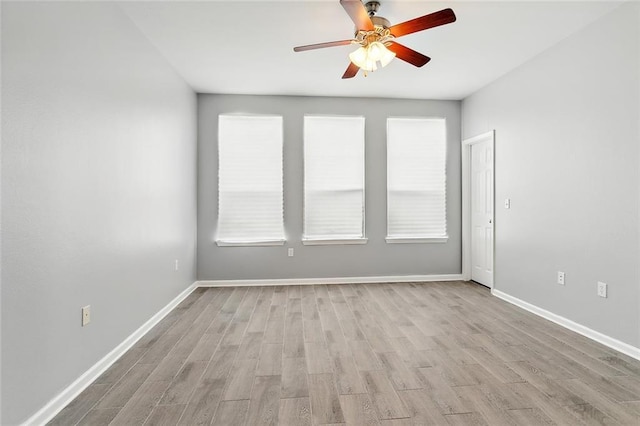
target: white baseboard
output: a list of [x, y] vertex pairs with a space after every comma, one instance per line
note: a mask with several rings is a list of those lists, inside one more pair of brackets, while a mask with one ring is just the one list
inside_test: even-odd
[[622, 353], [634, 358], [640, 360], [640, 348], [635, 347], [572, 321], [566, 318], [543, 309], [517, 298], [495, 289], [491, 289], [491, 293], [495, 296], [528, 311], [555, 323]]
[[418, 275], [396, 276], [358, 277], [307, 278], [281, 279], [261, 279], [239, 280], [204, 280], [195, 282], [198, 287], [216, 287], [237, 286], [235, 287], [250, 286], [310, 285], [325, 284], [360, 284], [365, 283], [414, 282], [453, 281], [462, 280], [462, 274], [447, 274], [445, 275]]
[[22, 424], [25, 426], [44, 425], [49, 421], [73, 400], [105, 371], [139, 340], [190, 294], [192, 293], [197, 286], [193, 283], [146, 322], [109, 353], [91, 367], [70, 385], [32, 416]]

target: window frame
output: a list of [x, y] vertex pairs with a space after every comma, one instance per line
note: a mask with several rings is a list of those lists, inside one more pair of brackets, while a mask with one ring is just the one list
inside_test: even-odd
[[[448, 231], [447, 210], [447, 186], [448, 182], [447, 175], [448, 143], [447, 117], [429, 116], [420, 117], [416, 116], [388, 116], [386, 123], [386, 143], [387, 165], [386, 211], [387, 229], [385, 240], [387, 244], [393, 244], [440, 243], [447, 243], [449, 238]], [[389, 235], [389, 220], [390, 216], [389, 189], [390, 171], [389, 141], [389, 125], [390, 121], [395, 119], [402, 120], [440, 120], [444, 122], [444, 204], [445, 234], [440, 236], [432, 236], [418, 235], [414, 237], [410, 236], [393, 236]]]
[[[368, 240], [366, 233], [366, 132], [366, 117], [362, 115], [317, 114], [305, 114], [303, 117], [303, 201], [302, 236], [301, 241], [303, 245], [360, 245], [367, 244]], [[307, 144], [307, 133], [306, 118], [355, 118], [361, 120], [362, 132], [362, 185], [361, 189], [362, 197], [362, 207], [361, 232], [361, 237], [340, 238], [340, 237], [331, 238], [331, 236], [321, 237], [310, 237], [306, 236], [307, 216]]]
[[[244, 247], [267, 246], [283, 246], [287, 240], [284, 219], [284, 116], [277, 114], [250, 114], [220, 113], [218, 116], [217, 142], [218, 156], [218, 167], [217, 171], [218, 175], [217, 196], [217, 213], [215, 243], [220, 247]], [[220, 125], [222, 117], [251, 118], [274, 118], [279, 119], [280, 155], [280, 177], [281, 181], [280, 192], [282, 207], [281, 223], [282, 227], [282, 238], [269, 238], [250, 240], [244, 240], [222, 239], [219, 237], [221, 204], [220, 195], [220, 171], [221, 159], [220, 150], [221, 136]]]

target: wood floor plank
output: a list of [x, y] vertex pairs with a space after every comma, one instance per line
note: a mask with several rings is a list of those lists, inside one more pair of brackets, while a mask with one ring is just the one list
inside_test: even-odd
[[226, 330], [219, 345], [224, 346], [241, 345], [248, 323], [232, 320]]
[[[115, 417], [120, 410], [120, 408], [108, 408], [106, 409], [93, 409], [86, 414], [78, 424], [80, 426], [108, 425]], [[74, 424], [70, 422], [66, 424]]]
[[261, 288], [257, 287], [249, 287], [247, 291], [241, 302], [238, 306], [238, 308], [234, 317], [235, 321], [248, 323], [253, 313], [261, 291]]
[[416, 372], [409, 369], [398, 355], [398, 354], [394, 352], [378, 353], [378, 357], [384, 369], [388, 374], [396, 390], [422, 389], [423, 385], [419, 379]]
[[429, 395], [439, 408], [440, 412], [445, 415], [466, 413], [472, 411], [470, 407], [465, 405], [447, 382], [442, 376], [438, 369], [434, 367], [422, 368], [417, 369], [420, 378], [423, 383], [423, 388], [428, 391]]
[[489, 426], [479, 413], [473, 412], [472, 413], [450, 414], [444, 416], [447, 423], [452, 426]]
[[506, 383], [523, 382], [524, 380], [520, 375], [509, 367], [510, 366], [499, 359], [497, 359], [493, 356], [482, 347], [477, 347], [473, 348], [465, 348], [464, 351], [472, 357], [498, 380], [502, 383]]
[[300, 299], [301, 297], [301, 293], [300, 286], [298, 285], [290, 285], [292, 286], [288, 286], [288, 291], [287, 295], [288, 299]]
[[378, 425], [380, 424], [376, 412], [368, 395], [366, 393], [362, 394], [340, 395], [340, 401], [344, 416], [347, 425], [361, 426]]
[[129, 350], [94, 382], [96, 384], [114, 384], [120, 380], [140, 359], [146, 352], [148, 348], [135, 346]]
[[224, 312], [221, 310], [212, 321], [209, 326], [205, 332], [205, 334], [213, 334], [223, 336], [230, 323], [233, 318], [234, 313], [230, 312]]
[[407, 337], [399, 338], [387, 339], [391, 348], [396, 352], [408, 368], [431, 367], [433, 366], [432, 357], [430, 357], [428, 351], [418, 351]]
[[371, 397], [377, 412], [379, 419], [390, 419], [409, 418], [410, 414], [406, 407], [393, 388], [393, 386], [384, 371], [366, 371], [361, 373], [367, 389], [368, 393]]
[[249, 404], [249, 400], [236, 400], [232, 401], [221, 401], [218, 407], [214, 418], [211, 423], [212, 426], [220, 426], [241, 425], [245, 424], [245, 421]]
[[382, 369], [382, 366], [378, 358], [371, 348], [368, 341], [350, 341], [349, 344], [355, 363], [360, 371], [369, 371]]
[[248, 400], [250, 397], [258, 360], [256, 359], [236, 359], [236, 360], [227, 378], [225, 391], [222, 400]]
[[288, 297], [287, 294], [287, 287], [283, 286], [275, 286], [274, 291], [271, 302], [271, 306], [282, 306], [286, 305]]
[[196, 425], [209, 424], [213, 418], [217, 407], [222, 397], [226, 381], [238, 350], [238, 345], [221, 346], [213, 356], [190, 398], [181, 418], [178, 424], [185, 425]]
[[333, 368], [335, 373], [337, 388], [340, 395], [366, 393], [366, 389], [357, 369], [355, 362], [351, 356], [346, 357], [333, 357]]
[[607, 378], [606, 380], [619, 387], [624, 389], [626, 391], [626, 395], [614, 396], [617, 401], [621, 402], [625, 402], [640, 401], [640, 375], [636, 376], [618, 376]]
[[304, 340], [306, 342], [320, 342], [324, 341], [324, 333], [322, 327], [321, 321], [319, 320], [303, 320]]
[[161, 362], [181, 338], [180, 334], [172, 333], [165, 333], [151, 346], [148, 349], [138, 362], [142, 364], [152, 364], [156, 365]]
[[185, 404], [179, 404], [175, 405], [157, 405], [151, 413], [145, 423], [146, 425], [155, 426], [173, 426], [177, 424], [186, 406]]
[[281, 376], [256, 376], [253, 387], [249, 404], [247, 419], [247, 425], [277, 425], [279, 412]]
[[238, 359], [258, 359], [259, 355], [264, 336], [264, 332], [247, 332], [242, 339], [238, 352]]
[[593, 425], [613, 425], [618, 424], [615, 420], [605, 414], [590, 404], [581, 404], [579, 405], [566, 406], [567, 411], [573, 414], [582, 424]]
[[614, 402], [608, 397], [603, 395], [590, 386], [577, 379], [570, 379], [562, 382], [563, 387], [578, 395], [583, 399], [588, 401], [590, 405], [612, 418], [621, 424], [640, 424], [640, 416], [621, 409], [621, 405]]
[[273, 294], [273, 287], [263, 287], [261, 290], [260, 295], [256, 303], [253, 314], [250, 320], [247, 328], [247, 332], [264, 332], [270, 311], [272, 294]]
[[203, 378], [198, 384], [181, 417], [178, 424], [186, 426], [203, 425], [207, 425], [212, 421], [221, 398], [225, 384], [225, 378]]
[[307, 373], [306, 360], [303, 358], [283, 358], [282, 366], [281, 389], [281, 394], [282, 398], [290, 398], [307, 397], [309, 393], [307, 377]]
[[[302, 307], [299, 288], [298, 290], [298, 297], [291, 297], [292, 293], [290, 291], [289, 295], [289, 299], [287, 300], [287, 304], [285, 310], [285, 316], [288, 315], [295, 313], [302, 313]], [[293, 286], [296, 287], [298, 286]]]
[[278, 424], [281, 426], [309, 426], [312, 424], [311, 417], [310, 401], [308, 397], [303, 397], [301, 398], [285, 398], [280, 400], [279, 414], [278, 418], [279, 420]]
[[198, 342], [191, 353], [187, 359], [187, 361], [196, 362], [208, 362], [211, 358], [217, 349], [218, 345], [222, 338], [223, 333], [219, 334], [209, 334], [205, 333]]
[[304, 357], [304, 344], [303, 329], [302, 312], [291, 312], [287, 311], [285, 321], [285, 333], [283, 355], [286, 358], [293, 358]]
[[129, 374], [124, 377], [112, 388], [106, 393], [97, 406], [97, 408], [106, 408], [123, 407], [136, 392], [151, 373], [155, 367], [153, 364], [138, 364], [130, 370]]
[[554, 399], [559, 405], [573, 405], [584, 404], [587, 402], [575, 394], [561, 385], [561, 381], [549, 379], [544, 373], [534, 367], [528, 361], [522, 361], [509, 364], [514, 370], [530, 384], [550, 398]]
[[[111, 385], [105, 384], [92, 384], [60, 412], [53, 420], [48, 423], [50, 425], [58, 425], [62, 426], [76, 423], [82, 419], [108, 391], [111, 387]], [[100, 411], [100, 413], [94, 413], [94, 415], [100, 414], [104, 411]], [[125, 405], [123, 404], [117, 406], [118, 408]]]
[[193, 292], [111, 367], [54, 418], [49, 425], [160, 424], [201, 425], [307, 424], [454, 425], [640, 424], [640, 362], [491, 296], [489, 290], [471, 283], [453, 282], [218, 288], [199, 288]]
[[203, 379], [215, 379], [219, 378], [223, 379], [226, 378], [233, 363], [239, 348], [237, 345], [231, 345], [227, 346], [222, 346], [216, 351], [203, 374]]
[[515, 383], [507, 385], [509, 390], [522, 395], [526, 395], [526, 399], [531, 403], [532, 407], [538, 408], [545, 413], [547, 417], [551, 419], [555, 424], [562, 425], [570, 425], [575, 423], [579, 419], [574, 415], [573, 415], [562, 405], [560, 400], [547, 396], [530, 384], [525, 382], [526, 383]]
[[315, 424], [325, 424], [340, 423], [344, 422], [344, 418], [338, 394], [335, 386], [333, 374], [308, 374], [309, 390], [313, 420]]
[[265, 376], [282, 375], [282, 359], [283, 345], [279, 343], [264, 343], [261, 350], [260, 357], [256, 371], [256, 376]]
[[445, 424], [446, 420], [426, 391], [425, 390], [406, 390], [398, 391], [399, 396], [407, 408], [411, 420], [416, 424]]
[[208, 362], [187, 362], [178, 373], [173, 380], [159, 402], [161, 404], [186, 404], [207, 366]]
[[509, 410], [509, 416], [515, 420], [516, 424], [521, 425], [556, 425], [544, 412], [537, 408], [527, 408], [525, 409]]
[[453, 388], [465, 405], [471, 408], [469, 412], [478, 412], [489, 425], [499, 425], [510, 426], [517, 424], [513, 418], [509, 416], [508, 411], [495, 405], [492, 400], [484, 396], [483, 390], [478, 386], [461, 386]]
[[332, 373], [333, 371], [329, 355], [324, 342], [310, 342], [305, 344], [305, 357], [307, 364], [307, 370], [308, 374], [313, 374]]
[[270, 308], [270, 314], [266, 326], [264, 337], [264, 342], [269, 343], [282, 343], [284, 339], [285, 310], [286, 305], [272, 305]]
[[345, 337], [347, 341], [360, 340], [365, 340], [365, 337], [357, 322], [354, 317], [354, 319], [349, 319], [341, 320], [340, 323]]
[[351, 356], [351, 352], [346, 339], [343, 334], [341, 329], [339, 330], [325, 330], [325, 339], [327, 347], [329, 354], [333, 357], [344, 357]]
[[120, 425], [143, 424], [155, 407], [169, 385], [169, 381], [145, 381], [122, 409], [118, 413], [115, 418], [111, 421], [110, 425]]
[[583, 382], [597, 390], [599, 393], [608, 395], [612, 399], [618, 402], [636, 401], [640, 400], [640, 389], [630, 389], [623, 384], [631, 384], [632, 382], [628, 381], [629, 377], [627, 376], [619, 376], [605, 377], [601, 376], [596, 379], [589, 377], [582, 379]]

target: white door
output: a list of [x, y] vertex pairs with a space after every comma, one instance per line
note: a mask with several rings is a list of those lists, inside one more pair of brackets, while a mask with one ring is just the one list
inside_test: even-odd
[[471, 145], [470, 170], [471, 183], [470, 187], [471, 229], [471, 279], [488, 287], [493, 287], [493, 261], [494, 243], [493, 239], [494, 203], [494, 193], [493, 170], [494, 160], [492, 140], [485, 140]]

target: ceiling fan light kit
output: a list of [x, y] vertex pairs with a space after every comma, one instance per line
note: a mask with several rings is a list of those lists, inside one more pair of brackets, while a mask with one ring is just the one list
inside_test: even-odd
[[382, 67], [386, 66], [392, 61], [396, 54], [388, 49], [385, 44], [389, 42], [393, 37], [388, 30], [381, 27], [375, 27], [374, 31], [358, 31], [354, 44], [360, 44], [360, 47], [355, 51], [349, 54], [349, 57], [352, 62], [365, 72], [365, 77], [367, 71], [375, 71], [377, 68], [377, 64], [379, 61]]
[[421, 67], [429, 62], [430, 58], [403, 45], [396, 42], [395, 39], [402, 36], [453, 22], [457, 19], [452, 9], [446, 9], [404, 22], [392, 26], [388, 20], [380, 16], [375, 16], [380, 6], [380, 1], [368, 1], [364, 4], [359, 0], [339, 0], [341, 4], [356, 26], [355, 38], [351, 39], [294, 47], [295, 52], [352, 44], [359, 45], [358, 49], [349, 54], [350, 63], [342, 78], [353, 78], [361, 68], [365, 76], [370, 72], [377, 70], [379, 62], [383, 68], [396, 57], [417, 67]]

